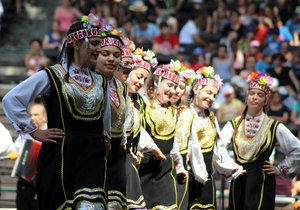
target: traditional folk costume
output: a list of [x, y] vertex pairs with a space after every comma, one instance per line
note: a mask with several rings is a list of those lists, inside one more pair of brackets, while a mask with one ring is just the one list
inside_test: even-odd
[[[215, 158], [219, 157], [223, 162], [218, 161], [217, 169], [221, 173], [226, 172], [227, 177], [235, 177], [241, 173], [242, 167], [238, 166], [229, 156], [225, 147], [218, 135], [220, 131], [217, 119], [213, 113], [207, 110], [203, 110], [193, 104], [192, 103], [191, 108], [194, 113], [194, 119], [192, 125], [192, 133], [189, 142], [190, 164], [191, 162], [192, 173], [189, 185], [189, 209], [216, 209], [216, 196], [215, 183], [213, 175], [214, 169], [214, 164], [216, 164]], [[214, 70], [210, 67], [204, 67], [196, 73], [200, 76], [196, 81], [197, 92], [195, 97], [198, 97], [201, 88], [206, 85], [213, 86], [219, 89], [222, 84], [221, 80], [218, 75], [214, 75]]]
[[[282, 123], [270, 118], [264, 113], [259, 116], [252, 117], [250, 114], [246, 113], [244, 118], [239, 117], [228, 122], [221, 131], [225, 141], [232, 142], [234, 154], [237, 162], [243, 166], [246, 171], [246, 173], [231, 182], [229, 204], [229, 209], [234, 210], [255, 210], [274, 209], [275, 205], [275, 174], [268, 174], [262, 170], [264, 163], [269, 159], [275, 145], [278, 144], [281, 151], [287, 156], [276, 168], [277, 174], [286, 178], [291, 178], [295, 176], [300, 166], [300, 145], [299, 141]], [[268, 76], [261, 74], [256, 74], [250, 81], [249, 89], [255, 88], [264, 91], [266, 95], [269, 94], [269, 84], [258, 82], [260, 78], [265, 78], [263, 81], [270, 80]]]
[[[36, 129], [32, 123], [30, 118], [26, 113], [26, 109], [30, 102], [41, 94], [47, 111], [48, 124], [48, 128], [60, 128], [64, 130], [65, 135], [62, 139], [58, 139], [56, 143], [43, 142], [39, 155], [37, 169], [37, 189], [39, 209], [87, 209], [91, 208], [106, 209], [107, 200], [105, 191], [106, 169], [105, 145], [103, 134], [103, 103], [106, 87], [106, 79], [87, 68], [80, 67], [72, 63], [69, 67], [62, 61], [62, 65], [58, 64], [42, 70], [36, 73], [21, 83], [8, 93], [3, 100], [4, 108], [8, 117], [12, 121], [19, 132], [30, 133]], [[81, 39], [85, 41], [88, 47], [88, 37], [99, 37], [101, 32], [98, 26], [100, 22], [98, 18], [91, 14], [83, 19], [83, 29], [72, 33], [67, 36], [67, 42], [70, 44], [74, 41]], [[64, 75], [69, 74], [67, 82]], [[94, 22], [88, 21], [92, 18]]]
[[[178, 209], [178, 204], [176, 189], [176, 177], [175, 166], [176, 164], [175, 159], [182, 161], [176, 141], [174, 141], [174, 137], [176, 125], [174, 114], [174, 109], [170, 106], [166, 107], [162, 106], [159, 102], [154, 100], [152, 104], [146, 105], [144, 112], [144, 119], [143, 126], [153, 140], [155, 144], [162, 152], [166, 156], [167, 160], [156, 160], [152, 154], [148, 152], [144, 152], [144, 157], [139, 166], [139, 173], [141, 181], [141, 184], [147, 207], [147, 209]], [[169, 69], [163, 67], [155, 69], [154, 75], [159, 75], [158, 88], [160, 88], [159, 84], [162, 78], [163, 77], [174, 82], [178, 82], [178, 76]]]
[[[103, 101], [105, 92], [106, 82], [105, 78], [87, 69], [83, 69], [73, 64], [69, 69], [69, 82], [64, 81], [64, 76], [67, 72], [67, 66], [57, 64], [34, 74], [15, 88], [6, 96], [8, 101], [5, 109], [9, 117], [21, 132], [30, 132], [35, 129], [25, 114], [15, 117], [14, 113], [26, 112], [26, 108], [30, 101], [41, 94], [47, 111], [48, 123], [48, 128], [62, 128], [65, 132], [65, 137], [55, 143], [43, 143], [38, 160], [37, 188], [39, 205], [41, 209], [60, 209], [86, 207], [97, 207], [101, 209], [106, 209], [106, 194], [105, 190], [106, 168], [105, 148], [103, 134]], [[17, 96], [18, 100], [14, 100], [13, 96]]]
[[[188, 169], [187, 160], [187, 155], [188, 151], [189, 139], [191, 134], [191, 130], [192, 124], [194, 117], [194, 112], [186, 105], [179, 104], [178, 106], [174, 105], [176, 113], [176, 124], [175, 139], [178, 145], [181, 157], [182, 155], [184, 168]], [[178, 209], [184, 210], [188, 210], [189, 195], [188, 197], [189, 192], [188, 188], [189, 178], [188, 176], [185, 180], [182, 176], [177, 176], [177, 183], [178, 205]], [[183, 64], [178, 61], [171, 61], [171, 63], [179, 69], [179, 79], [186, 84], [186, 88], [190, 88], [190, 86], [195, 78], [195, 74], [194, 70], [190, 70]], [[182, 100], [180, 99], [179, 103]]]
[[[139, 210], [146, 209], [146, 205], [142, 191], [141, 186], [139, 175], [135, 164], [133, 161], [133, 155], [137, 155], [139, 140], [142, 132], [144, 135], [148, 135], [142, 126], [141, 127], [142, 121], [143, 112], [145, 105], [143, 97], [138, 93], [129, 93], [130, 107], [128, 111], [128, 115], [131, 119], [127, 126], [132, 126], [132, 130], [131, 134], [127, 139], [127, 153], [126, 164], [127, 182], [126, 195], [127, 199], [128, 209], [134, 209]], [[151, 56], [146, 60], [145, 57], [146, 55], [153, 52], [148, 50], [147, 52], [143, 51], [138, 52], [133, 55], [133, 62], [132, 67], [134, 72], [134, 68], [140, 68], [144, 69], [149, 72], [151, 71], [151, 66], [154, 67], [156, 66], [156, 59]], [[132, 72], [128, 75], [127, 83], [131, 82], [130, 81]], [[123, 51], [125, 56], [128, 52], [127, 53]]]
[[[127, 209], [126, 194], [126, 170], [125, 166], [126, 159], [125, 144], [126, 134], [127, 136], [126, 130], [124, 133], [124, 126], [126, 115], [126, 108], [127, 89], [126, 84], [114, 78], [108, 80], [108, 95], [110, 103], [110, 106], [105, 108], [110, 112], [111, 116], [105, 123], [111, 126], [109, 130], [111, 131], [111, 150], [107, 157], [107, 185], [108, 205], [108, 209], [116, 210], [120, 210]], [[102, 27], [102, 35], [101, 48], [107, 46], [114, 46], [122, 50], [123, 46], [121, 35], [122, 34], [112, 27], [108, 25]]]

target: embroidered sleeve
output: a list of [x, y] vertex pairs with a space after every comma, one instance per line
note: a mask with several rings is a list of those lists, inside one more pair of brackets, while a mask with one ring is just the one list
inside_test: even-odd
[[2, 101], [4, 111], [6, 115], [12, 123], [14, 127], [18, 133], [29, 133], [33, 132], [36, 128], [33, 123], [30, 116], [28, 115], [27, 110], [28, 105], [37, 97], [43, 94], [48, 95], [50, 92], [51, 85], [46, 71], [42, 70], [34, 74], [11, 90], [5, 95]]
[[300, 142], [291, 132], [288, 128], [281, 123], [280, 123], [277, 128], [276, 133], [276, 137], [279, 144], [279, 150], [285, 154], [286, 156], [284, 160], [277, 166], [276, 170], [278, 175], [288, 178], [293, 178], [296, 174], [300, 172]]

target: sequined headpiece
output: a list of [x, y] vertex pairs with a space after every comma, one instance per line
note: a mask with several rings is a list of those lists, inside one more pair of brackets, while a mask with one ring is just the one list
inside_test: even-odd
[[201, 68], [197, 70], [196, 75], [196, 85], [199, 86], [207, 86], [207, 85], [216, 87], [218, 89], [223, 86], [223, 84], [222, 80], [218, 74], [215, 74], [214, 69], [212, 66], [204, 66], [206, 67], [201, 67]]
[[150, 72], [151, 71], [151, 67], [153, 68], [157, 66], [158, 63], [156, 57], [155, 59], [155, 54], [151, 50], [143, 51], [143, 49], [142, 48], [138, 48], [134, 51], [133, 56], [133, 67], [140, 67], [145, 69], [146, 70]]
[[248, 89], [257, 89], [261, 90], [267, 94], [271, 93], [270, 92], [270, 88], [272, 85], [273, 81], [272, 77], [269, 76], [263, 73], [259, 72], [250, 72], [252, 73], [248, 76], [247, 81], [249, 82], [249, 86]]
[[84, 29], [79, 30], [69, 34], [69, 35], [66, 36], [66, 39], [68, 43], [71, 43], [77, 40], [78, 40], [91, 37], [101, 37], [101, 25], [102, 21], [100, 17], [95, 15], [91, 13], [87, 16], [83, 16], [81, 20], [81, 21], [83, 24]]
[[174, 61], [175, 60], [171, 60], [170, 64], [170, 68], [174, 69], [174, 71], [179, 73], [179, 80], [185, 79], [184, 80], [184, 81], [187, 87], [188, 86], [194, 81], [195, 77], [195, 71], [191, 69], [188, 68], [188, 66], [178, 60]]
[[122, 36], [122, 32], [120, 31], [119, 31], [110, 24], [107, 24], [103, 26], [101, 30], [101, 36], [102, 40], [100, 45], [101, 47], [108, 46], [115, 46], [122, 50], [123, 48]]

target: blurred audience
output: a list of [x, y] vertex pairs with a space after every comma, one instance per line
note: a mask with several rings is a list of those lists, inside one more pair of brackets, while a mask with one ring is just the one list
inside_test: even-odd
[[30, 76], [36, 72], [40, 69], [49, 65], [51, 60], [46, 56], [43, 54], [42, 47], [42, 43], [40, 39], [37, 39], [35, 38], [30, 41], [30, 52], [26, 54], [25, 53], [24, 60], [25, 66], [27, 69], [27, 75]]

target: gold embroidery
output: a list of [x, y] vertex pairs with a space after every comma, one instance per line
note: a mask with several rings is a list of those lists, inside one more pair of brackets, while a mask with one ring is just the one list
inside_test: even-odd
[[254, 137], [250, 138], [249, 138], [245, 135], [244, 124], [244, 120], [242, 121], [241, 126], [240, 125], [234, 140], [234, 148], [235, 152], [237, 155], [237, 160], [242, 163], [245, 163], [254, 161], [264, 152], [269, 148], [273, 141], [272, 134], [270, 127], [271, 127], [274, 120], [266, 116], [265, 116], [263, 121], [259, 130], [255, 135]]
[[198, 139], [202, 152], [209, 152], [213, 150], [214, 145], [216, 137], [216, 131], [215, 127], [209, 118], [207, 117], [204, 118], [199, 116], [195, 115], [194, 119], [196, 120], [194, 124], [197, 125], [196, 131]]
[[182, 110], [178, 118], [175, 134], [175, 138], [178, 144], [179, 150], [181, 154], [183, 154], [187, 152], [188, 146], [188, 139], [190, 135], [192, 122], [194, 117], [194, 115], [191, 109], [185, 108], [187, 109]]
[[151, 129], [151, 133], [154, 138], [162, 140], [168, 140], [175, 136], [174, 135], [176, 124], [175, 126], [174, 112], [173, 108], [170, 107], [166, 108], [151, 108], [150, 106], [146, 106], [145, 117], [146, 122], [148, 123]]

